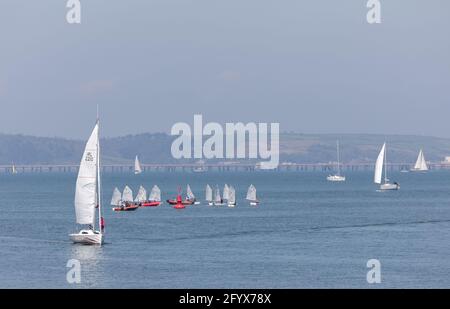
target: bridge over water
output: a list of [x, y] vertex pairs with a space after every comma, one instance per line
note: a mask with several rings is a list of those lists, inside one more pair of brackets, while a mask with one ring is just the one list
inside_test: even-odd
[[[144, 172], [154, 172], [165, 171], [174, 172], [179, 171], [190, 172], [213, 171], [227, 172], [230, 171], [258, 171], [259, 169], [255, 164], [245, 163], [236, 163], [232, 164], [222, 163], [201, 165], [193, 163], [191, 164], [140, 164]], [[79, 164], [59, 164], [53, 165], [37, 164], [35, 165], [15, 165], [17, 173], [31, 173], [54, 172], [78, 172]], [[335, 169], [336, 165], [332, 163], [291, 163], [287, 164], [280, 164], [276, 171], [295, 171], [299, 172], [316, 171], [331, 171]], [[134, 165], [130, 164], [106, 164], [102, 166], [102, 172], [132, 173], [134, 170]], [[343, 171], [370, 171], [374, 169], [374, 163], [353, 163], [345, 164], [345, 163], [340, 165]], [[412, 168], [413, 164], [401, 163], [390, 163], [387, 167], [390, 171], [408, 170]], [[450, 164], [441, 162], [437, 163], [428, 163], [430, 170], [437, 170], [450, 169]], [[0, 173], [12, 173], [13, 169], [12, 165], [0, 165]]]

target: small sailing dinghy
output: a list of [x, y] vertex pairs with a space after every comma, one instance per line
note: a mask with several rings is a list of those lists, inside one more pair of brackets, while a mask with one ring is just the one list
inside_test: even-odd
[[413, 169], [411, 169], [411, 171], [416, 172], [425, 172], [429, 170], [428, 166], [425, 159], [424, 154], [422, 149], [421, 148], [417, 159], [417, 160]]
[[18, 174], [18, 171], [14, 163], [13, 162], [11, 169], [11, 173], [14, 174]]
[[220, 194], [220, 190], [218, 186], [216, 186], [214, 197], [214, 206], [220, 206], [225, 205], [224, 201], [221, 196]]
[[120, 206], [119, 207], [115, 207], [114, 206], [113, 211], [133, 211], [140, 207], [138, 206], [140, 205], [135, 204], [133, 200], [133, 193], [130, 187], [126, 186], [123, 191], [121, 200], [122, 202]]
[[141, 204], [147, 200], [147, 193], [145, 188], [141, 185], [139, 189], [135, 199], [134, 201], [137, 205], [141, 206]]
[[223, 200], [224, 200], [228, 201], [229, 199], [229, 195], [230, 189], [228, 185], [226, 184], [224, 185], [223, 194]]
[[189, 205], [197, 205], [201, 203], [199, 202], [198, 201], [197, 203], [196, 198], [192, 190], [191, 189], [190, 185], [188, 183], [186, 190], [186, 200], [182, 202], [184, 203], [182, 204]]
[[209, 206], [212, 206], [213, 204], [213, 194], [212, 189], [209, 185], [209, 184], [206, 185], [205, 194], [205, 199]]
[[340, 154], [339, 145], [339, 141], [337, 141], [337, 174], [333, 175], [329, 175], [327, 178], [328, 181], [333, 182], [345, 182], [346, 180], [345, 176], [342, 176], [340, 172]]
[[118, 188], [116, 187], [113, 192], [113, 194], [111, 200], [111, 206], [118, 207], [120, 207], [122, 204], [122, 194]]
[[143, 173], [142, 172], [142, 170], [140, 162], [138, 158], [138, 156], [136, 156], [135, 159], [134, 173], [135, 175]]
[[[69, 237], [75, 243], [89, 245], [101, 245], [104, 240], [104, 222], [101, 210], [101, 186], [100, 163], [99, 121], [97, 118], [97, 122], [86, 144], [82, 159], [80, 165], [76, 185], [75, 199], [74, 201], [76, 216], [76, 220], [77, 224], [88, 226], [81, 229], [78, 233], [70, 234]], [[96, 209], [98, 213], [98, 230], [96, 230]]]
[[[380, 152], [377, 159], [375, 167], [374, 182], [375, 183], [380, 185], [380, 190], [384, 191], [389, 190], [399, 190], [400, 186], [397, 182], [391, 183], [390, 182], [387, 176], [387, 150], [386, 143], [384, 143]], [[383, 168], [384, 170], [384, 180], [383, 177]]]
[[141, 203], [141, 206], [144, 207], [155, 207], [160, 205], [161, 203], [161, 192], [160, 188], [156, 185], [154, 185], [147, 201]]
[[230, 186], [228, 190], [229, 190], [228, 195], [228, 207], [232, 207], [231, 208], [236, 206], [236, 195], [235, 190], [233, 186]]
[[256, 206], [259, 204], [259, 200], [257, 199], [256, 190], [255, 186], [251, 184], [248, 189], [246, 198], [250, 203], [251, 206]]

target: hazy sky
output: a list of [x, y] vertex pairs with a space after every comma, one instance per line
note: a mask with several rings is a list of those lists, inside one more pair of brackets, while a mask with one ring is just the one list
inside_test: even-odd
[[310, 133], [375, 133], [420, 134], [450, 137], [450, 0], [382, 0], [382, 25], [369, 25], [366, 21], [366, 0], [151, 0], [129, 0], [125, 1], [95, 0], [82, 1], [82, 24], [73, 26], [66, 22], [66, 0], [0, 0], [0, 132], [76, 138], [86, 138], [95, 120], [95, 104], [100, 103], [104, 135], [113, 136], [142, 132], [169, 131], [174, 122], [182, 121], [193, 122], [193, 113], [202, 113], [206, 121], [229, 122], [280, 122], [280, 130]]

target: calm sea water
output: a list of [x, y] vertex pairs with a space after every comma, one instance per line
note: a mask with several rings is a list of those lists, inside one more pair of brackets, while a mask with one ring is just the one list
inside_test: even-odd
[[[327, 183], [323, 173], [268, 172], [236, 173], [155, 173], [138, 175], [104, 174], [104, 215], [106, 222], [106, 244], [101, 247], [73, 245], [66, 236], [76, 229], [73, 204], [75, 174], [34, 174], [0, 175], [0, 287], [47, 288], [104, 288], [255, 288], [374, 287], [366, 282], [367, 260], [375, 258], [381, 261], [382, 283], [376, 287], [410, 288], [415, 287], [450, 287], [450, 172], [392, 174], [391, 178], [400, 182], [403, 188], [398, 192], [378, 192], [371, 182], [372, 173], [363, 172], [347, 173], [347, 183]], [[166, 205], [129, 212], [114, 213], [108, 204], [114, 186], [123, 187], [126, 183], [136, 190], [141, 183], [149, 189], [156, 183], [160, 186], [164, 198], [174, 197], [178, 185], [188, 184], [199, 197], [203, 200], [205, 184], [233, 184], [237, 190], [238, 206], [234, 209], [223, 207], [193, 206], [180, 211]], [[81, 263], [81, 284], [71, 286], [66, 280], [68, 259], [78, 259]], [[243, 200], [249, 183], [255, 184], [262, 203], [257, 209], [251, 207]]]

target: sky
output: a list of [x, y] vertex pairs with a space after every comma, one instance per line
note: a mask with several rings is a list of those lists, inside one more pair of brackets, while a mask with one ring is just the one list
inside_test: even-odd
[[81, 24], [68, 24], [66, 20], [66, 0], [0, 0], [0, 133], [14, 133], [72, 138], [87, 138], [96, 118], [96, 103], [100, 106], [103, 136], [116, 136], [147, 132], [169, 132], [175, 122], [193, 123], [193, 114], [202, 114], [205, 122], [279, 122], [280, 130], [307, 133], [359, 133], [431, 135], [450, 138], [450, 0], [381, 0], [381, 24], [367, 24], [367, 0], [133, 0], [121, 1], [99, 0], [82, 0]]

